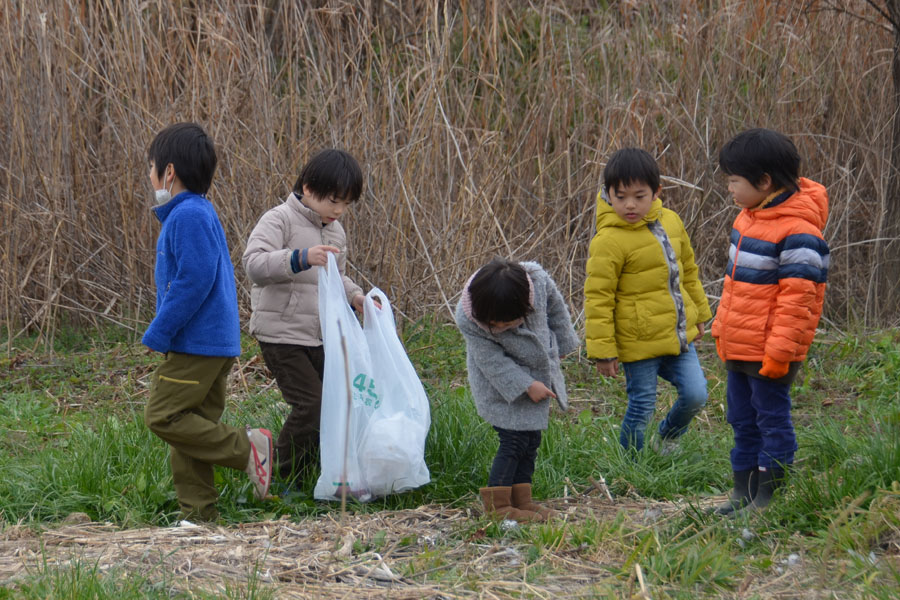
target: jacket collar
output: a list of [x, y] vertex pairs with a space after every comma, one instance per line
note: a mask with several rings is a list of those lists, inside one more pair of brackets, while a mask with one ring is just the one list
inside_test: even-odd
[[775, 207], [781, 204], [791, 196], [793, 192], [781, 188], [771, 194], [766, 198], [757, 206], [749, 209], [749, 210], [754, 211]]
[[597, 197], [596, 224], [597, 231], [605, 227], [619, 227], [625, 229], [637, 229], [658, 220], [662, 212], [662, 202], [660, 198], [655, 198], [651, 204], [650, 208], [642, 220], [635, 223], [629, 223], [617, 215], [605, 195], [605, 191], [601, 190]]
[[153, 207], [152, 210], [161, 223], [165, 221], [165, 220], [175, 207], [190, 198], [205, 198], [204, 196], [200, 196], [188, 190], [181, 192], [164, 204], [159, 206]]
[[291, 192], [286, 201], [289, 205], [292, 208], [302, 215], [313, 224], [321, 228], [326, 227], [331, 224], [323, 224], [321, 216], [313, 210], [307, 206], [300, 200], [300, 196], [293, 192]]

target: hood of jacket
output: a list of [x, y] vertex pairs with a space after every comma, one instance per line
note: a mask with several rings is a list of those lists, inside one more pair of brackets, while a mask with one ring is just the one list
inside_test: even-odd
[[805, 178], [799, 178], [799, 191], [792, 194], [784, 201], [778, 204], [761, 208], [743, 209], [757, 219], [781, 219], [788, 216], [803, 219], [814, 225], [817, 229], [822, 230], [826, 226], [828, 215], [828, 199], [826, 189], [822, 184]]
[[[488, 333], [492, 333], [490, 326], [486, 323], [484, 323], [475, 318], [472, 311], [472, 305], [470, 287], [472, 281], [480, 270], [473, 273], [466, 282], [463, 289], [460, 301], [465, 315], [473, 322]], [[526, 268], [526, 275], [529, 286], [529, 304], [533, 307], [535, 302], [534, 291], [534, 284], [531, 276]]]

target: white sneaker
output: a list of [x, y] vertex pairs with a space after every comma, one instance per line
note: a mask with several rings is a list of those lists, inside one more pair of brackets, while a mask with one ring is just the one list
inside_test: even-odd
[[273, 452], [271, 431], [261, 428], [251, 428], [247, 426], [247, 433], [250, 443], [250, 452], [246, 471], [254, 487], [254, 496], [260, 501], [267, 496], [272, 477], [272, 469], [271, 465]]

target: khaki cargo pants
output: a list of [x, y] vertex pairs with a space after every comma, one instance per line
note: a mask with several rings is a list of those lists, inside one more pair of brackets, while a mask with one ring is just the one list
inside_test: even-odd
[[246, 431], [219, 422], [225, 406], [227, 377], [235, 359], [168, 352], [152, 376], [150, 397], [145, 407], [144, 419], [148, 428], [170, 446], [170, 461], [176, 494], [181, 510], [181, 518], [208, 521], [215, 521], [218, 517], [216, 503], [218, 495], [214, 483], [214, 464], [241, 470], [246, 470], [250, 450], [250, 446]]

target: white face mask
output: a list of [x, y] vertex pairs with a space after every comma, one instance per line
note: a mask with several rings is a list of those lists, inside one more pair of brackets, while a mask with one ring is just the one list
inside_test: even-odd
[[[171, 190], [174, 186], [174, 177], [172, 183], [168, 189], [164, 188], [155, 190], [155, 201], [157, 206], [160, 206], [168, 202], [172, 197]], [[164, 176], [165, 179], [165, 173]]]

